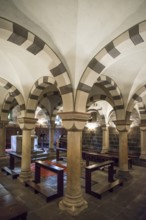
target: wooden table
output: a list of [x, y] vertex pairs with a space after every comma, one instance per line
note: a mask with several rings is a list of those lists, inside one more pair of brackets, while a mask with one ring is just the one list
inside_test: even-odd
[[[46, 197], [46, 200], [47, 202], [53, 199], [57, 198], [61, 196], [63, 196], [64, 186], [63, 181], [64, 173], [64, 169], [54, 165], [46, 163], [47, 162], [42, 161], [39, 161], [35, 162], [35, 177], [34, 181], [27, 181], [25, 182], [25, 186], [29, 186], [33, 188], [35, 193], [40, 193]], [[54, 195], [49, 195], [47, 194], [47, 190], [39, 184], [41, 181], [41, 168], [43, 168], [53, 172], [57, 174], [57, 193], [53, 194]]]
[[[114, 187], [118, 186], [119, 185], [123, 185], [123, 183], [120, 179], [114, 180], [114, 161], [110, 161], [110, 160], [98, 164], [94, 164], [86, 167], [85, 170], [85, 189], [86, 193], [90, 194], [100, 199], [101, 199], [103, 193], [107, 191], [112, 191]], [[107, 167], [108, 165], [108, 180], [107, 184], [103, 186], [103, 187], [98, 190], [98, 189], [95, 191], [92, 190], [91, 182], [92, 180], [92, 176], [91, 174], [95, 171], [99, 170], [99, 169]]]
[[9, 160], [9, 167], [5, 166], [0, 169], [5, 172], [7, 175], [11, 175], [13, 179], [17, 178], [19, 175], [19, 173], [14, 171], [15, 167], [15, 158], [17, 158], [21, 160], [22, 156], [21, 155], [14, 152], [9, 152], [10, 159]]
[[[89, 166], [90, 161], [97, 162], [102, 162], [110, 160], [113, 160], [116, 166], [117, 165], [119, 164], [119, 156], [114, 154], [104, 154], [100, 153], [92, 152], [83, 151], [82, 154], [83, 159], [86, 160], [86, 166]], [[128, 158], [128, 165], [129, 169], [132, 168], [132, 159], [130, 158]]]
[[56, 159], [57, 161], [61, 159], [63, 158], [60, 158], [60, 151], [65, 152], [67, 152], [67, 149], [65, 148], [58, 148], [60, 147], [56, 148]]

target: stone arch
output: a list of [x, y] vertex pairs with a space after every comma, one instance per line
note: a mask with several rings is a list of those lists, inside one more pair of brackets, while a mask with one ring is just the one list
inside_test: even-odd
[[135, 25], [120, 35], [108, 44], [96, 54], [94, 58], [90, 61], [81, 78], [78, 86], [77, 91], [75, 103], [75, 110], [78, 111], [80, 110], [84, 112], [86, 108], [87, 99], [93, 85], [100, 75], [102, 74], [103, 70], [115, 62], [116, 58], [121, 54], [128, 51], [129, 49], [134, 47], [142, 43], [146, 40], [146, 21], [143, 21]]
[[140, 108], [139, 110], [141, 111], [139, 111], [141, 118], [142, 119], [146, 119], [146, 109], [142, 99], [142, 96], [145, 92], [146, 94], [146, 85], [143, 85], [142, 87], [138, 89], [136, 93], [132, 96], [127, 107], [126, 116], [126, 120], [129, 120], [130, 118], [131, 113], [134, 108], [134, 107], [137, 102]]
[[52, 77], [48, 76], [44, 76], [44, 77], [39, 78], [34, 84], [30, 92], [27, 104], [27, 108], [26, 113], [27, 117], [33, 118], [35, 114], [36, 106], [37, 108], [38, 102], [40, 105], [39, 98], [39, 97], [42, 93], [44, 89], [52, 85], [57, 85], [55, 79]]
[[123, 116], [125, 119], [125, 112], [124, 108], [123, 99], [122, 95], [117, 85], [110, 77], [103, 75], [101, 75], [97, 80], [97, 86], [100, 85], [102, 89], [108, 92], [108, 94], [92, 95], [94, 96], [89, 97], [87, 106], [92, 102], [98, 101], [100, 100], [104, 100], [108, 102], [113, 108], [116, 114], [116, 118], [120, 120], [121, 117]]
[[103, 94], [96, 94], [98, 95], [93, 95], [88, 99], [87, 106], [88, 107], [94, 102], [100, 101], [101, 100], [105, 100], [106, 101], [112, 105], [113, 104], [111, 100], [107, 95]]
[[66, 69], [64, 65], [54, 52], [44, 41], [34, 34], [18, 24], [15, 23], [10, 21], [3, 18], [0, 18], [0, 36], [3, 40], [8, 41], [22, 47], [25, 50], [36, 56], [47, 56], [47, 59], [51, 61], [49, 65], [49, 69], [56, 81], [62, 97], [64, 105], [64, 111], [72, 111], [74, 110], [73, 97], [73, 91], [71, 82], [68, 74]]
[[22, 117], [23, 116], [25, 115], [25, 104], [24, 99], [22, 95], [16, 87], [14, 86], [9, 82], [4, 79], [0, 78], [0, 84], [3, 88], [7, 90], [8, 92], [5, 97], [2, 107], [1, 112], [1, 120], [6, 120], [7, 122], [8, 118], [8, 114], [11, 107], [11, 106], [15, 100], [16, 100], [16, 101], [20, 107], [20, 112]]
[[113, 108], [115, 111], [117, 120], [123, 119], [125, 118], [125, 114], [123, 98], [121, 93], [117, 85], [110, 77], [103, 75], [101, 75], [97, 80], [97, 82], [103, 86], [109, 93], [113, 102], [113, 105], [110, 103], [113, 107]]
[[115, 127], [114, 121], [116, 121], [117, 120], [115, 111], [113, 108], [109, 114], [108, 119], [109, 126], [114, 127]]

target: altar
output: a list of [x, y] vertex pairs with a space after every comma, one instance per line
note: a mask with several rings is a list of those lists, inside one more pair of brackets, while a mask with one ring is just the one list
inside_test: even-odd
[[[11, 138], [11, 150], [19, 154], [23, 153], [22, 152], [22, 135], [12, 135]], [[33, 152], [36, 146], [38, 146], [38, 136], [34, 135], [31, 135], [31, 151]]]

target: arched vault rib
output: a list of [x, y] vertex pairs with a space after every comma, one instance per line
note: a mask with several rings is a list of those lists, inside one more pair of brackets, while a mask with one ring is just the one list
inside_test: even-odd
[[51, 63], [48, 63], [50, 72], [51, 72], [53, 77], [54, 77], [57, 84], [58, 89], [60, 90], [63, 101], [64, 106], [63, 107], [64, 111], [73, 111], [74, 109], [73, 91], [71, 82], [68, 74], [66, 69], [64, 65], [61, 61], [57, 56], [44, 41], [23, 27], [18, 24], [14, 23], [3, 18], [0, 18], [0, 37], [4, 40], [8, 41], [22, 47], [24, 49], [36, 56], [48, 56], [48, 60], [51, 60]]
[[110, 103], [113, 107], [113, 108], [115, 111], [117, 120], [124, 119], [125, 117], [125, 113], [123, 99], [122, 95], [117, 85], [110, 77], [103, 75], [101, 75], [97, 80], [97, 82], [101, 85], [107, 90], [110, 95], [110, 99], [111, 99], [113, 103], [114, 104]]
[[33, 118], [35, 114], [35, 111], [39, 101], [40, 101], [39, 98], [43, 92], [46, 88], [52, 85], [56, 85], [56, 82], [54, 78], [47, 76], [43, 77], [41, 77], [41, 78], [37, 80], [32, 88], [29, 96], [26, 110], [27, 114], [27, 117], [29, 117]]
[[142, 97], [145, 92], [146, 94], [146, 85], [143, 85], [140, 89], [139, 88], [135, 94], [134, 94], [129, 102], [128, 107], [127, 105], [126, 118], [128, 121], [130, 118], [131, 113], [137, 103], [139, 109], [140, 117], [141, 115], [141, 120], [144, 119], [146, 119], [146, 109], [144, 104], [143, 101]]
[[115, 62], [116, 59], [123, 53], [128, 52], [128, 50], [142, 43], [146, 40], [146, 21], [143, 21], [130, 28], [130, 29], [126, 31], [112, 41], [101, 50], [96, 55], [90, 62], [87, 67], [82, 76], [78, 86], [77, 91], [75, 103], [75, 110], [77, 111], [82, 110], [80, 111], [85, 111], [86, 107], [87, 99], [93, 85], [101, 74], [102, 74], [103, 70]]
[[20, 107], [20, 112], [21, 116], [24, 116], [25, 114], [25, 104], [23, 96], [21, 94], [18, 89], [9, 82], [1, 78], [0, 79], [0, 86], [1, 86], [8, 91], [8, 92], [4, 100], [1, 111], [1, 120], [8, 120], [8, 115], [12, 105], [15, 100], [16, 100], [16, 101]]
[[125, 113], [123, 101], [122, 95], [118, 87], [114, 81], [109, 77], [104, 75], [101, 75], [97, 80], [97, 81], [94, 85], [101, 88], [103, 90], [103, 94], [94, 94], [94, 95], [89, 97], [87, 105], [88, 107], [91, 102], [93, 102], [103, 100], [107, 101], [113, 108], [115, 111], [117, 120], [124, 119], [125, 119]]

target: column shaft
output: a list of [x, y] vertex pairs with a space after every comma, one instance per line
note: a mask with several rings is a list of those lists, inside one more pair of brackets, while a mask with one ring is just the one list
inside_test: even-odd
[[49, 149], [50, 151], [54, 151], [54, 132], [55, 126], [54, 121], [50, 121], [49, 134]]
[[141, 131], [140, 135], [141, 133], [141, 152], [140, 159], [146, 159], [146, 128], [141, 128], [140, 132]]
[[63, 199], [60, 203], [60, 208], [63, 210], [67, 210], [70, 214], [75, 215], [76, 215], [85, 208], [87, 207], [87, 202], [83, 199], [81, 189], [81, 184], [80, 180], [81, 172], [81, 135], [82, 135], [81, 131], [68, 131], [67, 140], [67, 186], [65, 195]]
[[129, 172], [128, 165], [128, 130], [130, 126], [131, 121], [119, 120], [121, 121], [117, 121], [115, 122], [118, 132], [119, 130], [119, 166], [118, 177], [124, 180], [128, 180], [131, 176]]
[[109, 151], [109, 131], [108, 127], [102, 127], [102, 149], [101, 153], [108, 153]]
[[21, 171], [19, 179], [22, 181], [24, 181], [28, 179], [31, 179], [32, 178], [31, 171], [30, 166], [31, 168], [31, 130], [23, 130], [22, 135], [22, 154], [21, 167]]
[[119, 134], [119, 167], [120, 171], [128, 171], [128, 147], [127, 143], [128, 143], [127, 131], [120, 131]]

